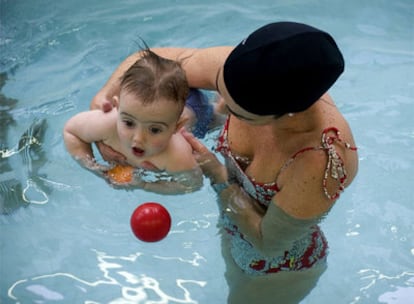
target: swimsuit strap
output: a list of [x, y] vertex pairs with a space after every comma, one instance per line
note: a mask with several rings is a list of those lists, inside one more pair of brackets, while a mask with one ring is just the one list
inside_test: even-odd
[[[326, 167], [323, 180], [323, 189], [325, 194], [330, 200], [334, 200], [338, 198], [340, 194], [344, 189], [347, 178], [347, 174], [343, 160], [337, 152], [333, 143], [337, 142], [341, 143], [349, 150], [355, 151], [358, 149], [356, 147], [352, 147], [349, 143], [343, 142], [341, 138], [339, 137], [340, 133], [337, 128], [332, 127], [324, 130], [322, 137], [322, 148], [327, 151], [328, 157], [327, 167]], [[329, 194], [327, 188], [327, 180], [329, 173], [331, 177], [339, 182], [339, 187], [337, 191], [333, 194]], [[335, 134], [330, 136], [327, 134], [331, 132]]]
[[[324, 174], [322, 185], [324, 193], [328, 199], [333, 200], [337, 199], [345, 188], [345, 184], [347, 180], [347, 174], [344, 163], [342, 159], [336, 150], [334, 144], [335, 142], [342, 143], [346, 148], [356, 152], [357, 148], [356, 147], [352, 147], [349, 143], [343, 142], [341, 138], [339, 137], [340, 133], [338, 129], [334, 127], [323, 129], [321, 142], [321, 146], [315, 147], [307, 147], [302, 149], [297, 152], [289, 159], [285, 163], [281, 168], [276, 178], [276, 181], [282, 171], [283, 171], [301, 154], [308, 151], [322, 150], [326, 151], [328, 158], [327, 165]], [[338, 189], [335, 193], [331, 194], [328, 192], [327, 185], [327, 180], [330, 175], [334, 179], [338, 181], [339, 185]]]

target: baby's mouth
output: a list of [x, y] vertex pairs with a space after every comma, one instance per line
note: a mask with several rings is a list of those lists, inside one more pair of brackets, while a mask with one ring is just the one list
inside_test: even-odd
[[138, 157], [142, 157], [144, 155], [145, 151], [142, 149], [137, 147], [133, 147], [132, 150], [134, 155]]

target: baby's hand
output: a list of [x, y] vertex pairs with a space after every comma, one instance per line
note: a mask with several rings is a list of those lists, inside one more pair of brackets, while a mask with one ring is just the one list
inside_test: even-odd
[[95, 144], [101, 155], [104, 160], [110, 163], [117, 163], [126, 165], [126, 157], [122, 154], [117, 151], [116, 151], [109, 146], [105, 144], [102, 142], [95, 142]]
[[95, 159], [91, 157], [86, 157], [88, 158], [77, 159], [75, 158], [82, 166], [96, 175], [101, 177], [105, 175], [107, 171], [109, 171], [112, 167], [110, 166], [101, 164], [97, 162], [96, 161]]

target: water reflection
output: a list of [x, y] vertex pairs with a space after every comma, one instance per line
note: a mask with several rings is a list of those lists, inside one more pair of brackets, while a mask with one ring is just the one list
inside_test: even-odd
[[143, 253], [137, 253], [126, 256], [117, 256], [109, 255], [104, 252], [94, 250], [98, 263], [97, 265], [102, 275], [95, 281], [89, 281], [81, 278], [74, 274], [62, 272], [34, 277], [17, 281], [8, 289], [8, 297], [18, 303], [24, 303], [24, 299], [29, 299], [33, 302], [43, 303], [45, 301], [57, 301], [69, 303], [109, 303], [113, 304], [120, 303], [126, 304], [131, 303], [153, 303], [151, 304], [173, 303], [194, 304], [198, 302], [192, 298], [189, 288], [192, 286], [197, 286], [202, 287], [206, 286], [207, 282], [195, 280], [175, 279], [175, 289], [172, 296], [162, 289], [162, 283], [155, 278], [144, 274], [137, 275], [127, 270], [130, 269], [135, 269], [139, 260], [143, 255]]
[[[10, 112], [16, 107], [18, 100], [5, 96], [1, 91], [7, 80], [7, 74], [1, 72], [0, 77], [0, 120], [1, 124], [0, 133], [0, 204], [0, 214], [9, 214], [21, 207], [26, 207], [30, 203], [43, 204], [48, 201], [48, 188], [42, 180], [46, 177], [39, 175], [39, 170], [46, 162], [45, 152], [42, 145], [46, 129], [47, 129], [47, 123], [45, 119], [35, 119], [30, 126], [22, 135], [19, 140], [15, 145], [9, 146], [8, 130], [10, 126], [15, 126], [16, 122]], [[18, 173], [23, 174], [24, 182], [19, 178]]]

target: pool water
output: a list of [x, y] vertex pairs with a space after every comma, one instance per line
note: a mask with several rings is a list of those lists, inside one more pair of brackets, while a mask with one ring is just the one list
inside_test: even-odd
[[[122, 59], [137, 49], [141, 38], [150, 46], [178, 46], [201, 47], [236, 44], [254, 29], [269, 22], [285, 20], [304, 22], [326, 30], [334, 36], [343, 52], [347, 69], [330, 92], [353, 129], [359, 149], [360, 169], [357, 178], [342, 196], [322, 225], [330, 246], [327, 270], [303, 303], [370, 303], [407, 304], [414, 299], [414, 209], [413, 205], [414, 131], [414, 4], [411, 0], [377, 1], [302, 0], [252, 1], [140, 0], [38, 1], [0, 0], [0, 239], [0, 303], [226, 303], [227, 288], [217, 226], [218, 213], [214, 194], [207, 180], [201, 191], [177, 196], [159, 195], [139, 190], [127, 191], [114, 189], [76, 164], [64, 149], [61, 133], [65, 121], [77, 112], [87, 109], [92, 98]], [[171, 212], [173, 228], [165, 239], [157, 243], [144, 243], [134, 237], [129, 226], [129, 219], [136, 206], [147, 201], [160, 202]], [[203, 140], [211, 148], [214, 144], [215, 130]]]

